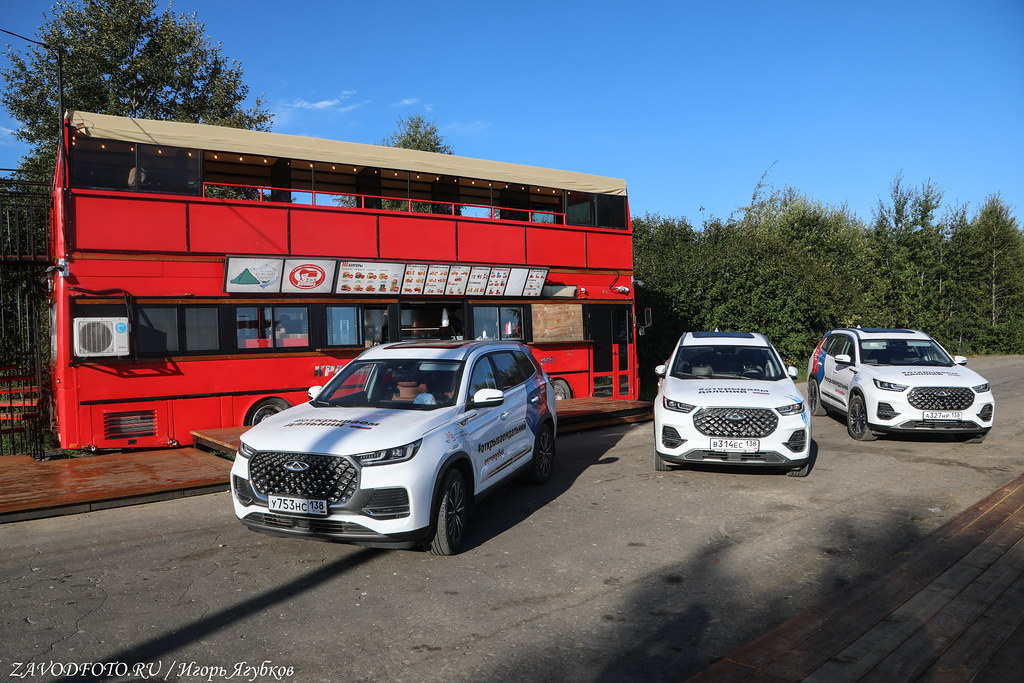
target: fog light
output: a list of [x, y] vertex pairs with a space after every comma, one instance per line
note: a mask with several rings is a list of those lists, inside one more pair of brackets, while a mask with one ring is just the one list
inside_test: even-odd
[[237, 500], [244, 506], [248, 506], [252, 504], [254, 499], [254, 495], [251, 486], [247, 480], [237, 475], [232, 476], [232, 482]]
[[670, 426], [663, 426], [662, 435], [662, 443], [667, 448], [676, 448], [682, 445], [686, 440], [682, 438], [674, 428]]
[[794, 432], [790, 437], [788, 441], [783, 444], [793, 452], [800, 452], [805, 449], [807, 441], [807, 435], [806, 430], [801, 429]]
[[898, 416], [899, 414], [890, 404], [882, 402], [878, 404], [876, 411], [877, 417], [882, 420], [890, 420]]
[[993, 416], [993, 404], [986, 404], [981, 410], [978, 414], [979, 418], [985, 421], [991, 421]]

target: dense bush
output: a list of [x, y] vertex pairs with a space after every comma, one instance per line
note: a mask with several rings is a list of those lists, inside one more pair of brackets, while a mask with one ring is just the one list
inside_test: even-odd
[[939, 215], [942, 193], [929, 183], [910, 189], [897, 176], [886, 201], [880, 201], [869, 225], [845, 209], [825, 206], [789, 189], [757, 188], [750, 206], [741, 208], [728, 221], [710, 216], [698, 230], [687, 219], [648, 214], [633, 219], [634, 276], [646, 284], [637, 290], [637, 309], [652, 308], [655, 324], [639, 342], [641, 379], [648, 380], [654, 366], [666, 360], [678, 335], [687, 330], [731, 330], [764, 332], [788, 362], [802, 368], [822, 333], [835, 326], [910, 327], [930, 332], [954, 354], [1021, 353], [1024, 347], [1024, 238], [1010, 209], [998, 195], [990, 196], [970, 218], [966, 206], [950, 206]]

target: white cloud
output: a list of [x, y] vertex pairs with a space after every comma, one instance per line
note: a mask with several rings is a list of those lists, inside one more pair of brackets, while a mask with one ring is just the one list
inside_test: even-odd
[[421, 102], [420, 98], [415, 97], [411, 97], [402, 100], [391, 105], [393, 107], [403, 107], [412, 106]]
[[350, 99], [357, 91], [343, 91], [336, 98], [314, 101], [310, 101], [302, 98], [283, 104], [284, 108], [316, 111], [333, 110], [344, 112], [350, 111], [369, 102], [365, 101], [355, 104], [349, 104], [342, 106], [342, 103]]

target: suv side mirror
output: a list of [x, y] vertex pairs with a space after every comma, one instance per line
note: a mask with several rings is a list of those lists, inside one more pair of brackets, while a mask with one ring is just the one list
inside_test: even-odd
[[468, 407], [490, 407], [504, 404], [504, 394], [501, 390], [484, 388], [477, 391], [473, 396]]
[[663, 378], [667, 375], [667, 369], [666, 365], [662, 364], [657, 366], [654, 370], [654, 372], [658, 377]]
[[323, 385], [317, 385], [309, 388], [307, 393], [310, 400], [315, 400], [316, 398], [323, 388]]
[[846, 354], [838, 354], [834, 357], [836, 363], [839, 364], [848, 365], [852, 364], [852, 359], [850, 355]]
[[957, 355], [953, 359], [955, 364], [962, 365], [966, 366], [968, 361], [966, 357]]
[[794, 379], [798, 377], [799, 373], [798, 369], [796, 367], [792, 366], [788, 366], [788, 373], [790, 377]]

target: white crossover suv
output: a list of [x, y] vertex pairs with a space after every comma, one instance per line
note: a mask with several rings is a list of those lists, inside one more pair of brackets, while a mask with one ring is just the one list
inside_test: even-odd
[[809, 414], [803, 398], [792, 379], [798, 374], [796, 368], [785, 366], [778, 352], [762, 334], [742, 332], [688, 332], [682, 336], [668, 364], [656, 367], [656, 374], [661, 378], [654, 408], [655, 447], [653, 460], [655, 471], [666, 471], [671, 464], [765, 466], [787, 469], [790, 476], [804, 477], [810, 472], [811, 427]]
[[869, 441], [886, 432], [945, 432], [979, 443], [993, 426], [994, 399], [989, 382], [965, 366], [968, 360], [961, 356], [952, 357], [928, 334], [917, 330], [844, 328], [830, 331], [818, 344], [808, 363], [808, 402], [814, 415], [825, 415], [828, 409], [846, 415], [849, 435], [856, 440]]
[[555, 455], [556, 413], [552, 385], [525, 345], [514, 342], [423, 342], [390, 343], [368, 349], [339, 371], [325, 386], [309, 389], [310, 401], [265, 419], [244, 434], [230, 476], [235, 515], [250, 529], [274, 535], [311, 537], [378, 547], [429, 547], [436, 555], [458, 553], [465, 539], [467, 519], [475, 501], [520, 473], [541, 484], [549, 479]]

